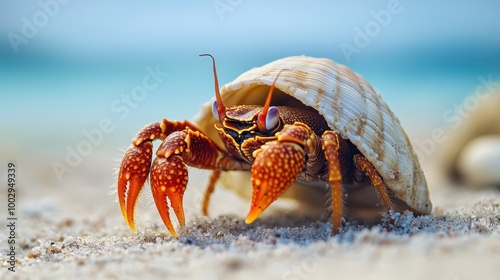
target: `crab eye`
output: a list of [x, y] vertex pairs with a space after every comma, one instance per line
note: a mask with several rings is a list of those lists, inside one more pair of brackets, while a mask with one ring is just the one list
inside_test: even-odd
[[220, 122], [218, 109], [218, 105], [217, 101], [214, 101], [212, 108], [212, 112], [215, 119], [219, 122]]
[[270, 130], [276, 127], [279, 121], [279, 111], [277, 107], [273, 106], [271, 106], [268, 111], [266, 115], [265, 125], [267, 130]]

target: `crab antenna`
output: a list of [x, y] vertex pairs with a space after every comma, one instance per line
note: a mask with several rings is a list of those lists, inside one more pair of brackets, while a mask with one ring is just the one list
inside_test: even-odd
[[224, 105], [223, 106], [222, 98], [220, 94], [218, 81], [216, 69], [216, 66], [214, 57], [210, 54], [201, 54], [198, 56], [207, 56], [211, 57], [213, 64], [213, 69], [215, 85], [215, 92], [217, 103], [217, 108], [219, 116], [222, 116], [224, 113], [226, 109]]
[[268, 93], [266, 101], [264, 106], [261, 112], [259, 113], [258, 118], [258, 122], [260, 127], [265, 128], [266, 126], [265, 124], [266, 120], [267, 114], [269, 110], [272, 97], [272, 94], [274, 90], [275, 84], [280, 74], [284, 71], [288, 70], [290, 69], [283, 69], [279, 71], [272, 84]]

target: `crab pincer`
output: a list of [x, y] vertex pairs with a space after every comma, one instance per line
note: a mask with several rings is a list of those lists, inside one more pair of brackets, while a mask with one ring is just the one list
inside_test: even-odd
[[145, 126], [136, 136], [133, 140], [131, 144], [127, 149], [123, 157], [118, 174], [118, 184], [117, 188], [118, 194], [118, 200], [122, 214], [127, 224], [133, 232], [136, 232], [134, 215], [135, 205], [138, 197], [149, 175], [152, 156], [153, 143], [149, 140], [149, 137], [159, 135], [158, 131], [159, 125], [158, 123], [152, 123]]
[[[182, 228], [185, 223], [183, 205], [183, 197], [188, 181], [188, 173], [186, 164], [202, 168], [214, 168], [220, 152], [218, 148], [205, 136], [199, 133], [194, 125], [186, 121], [182, 122], [172, 122], [164, 119], [160, 122], [149, 124], [139, 131], [134, 139], [132, 144], [126, 151], [121, 164], [118, 177], [118, 200], [125, 220], [133, 232], [137, 232], [135, 225], [134, 210], [138, 197], [149, 175], [151, 188], [155, 204], [166, 227], [173, 236], [177, 235], [169, 215], [169, 209], [172, 208]], [[151, 166], [153, 140], [163, 140], [156, 153], [156, 157]]]

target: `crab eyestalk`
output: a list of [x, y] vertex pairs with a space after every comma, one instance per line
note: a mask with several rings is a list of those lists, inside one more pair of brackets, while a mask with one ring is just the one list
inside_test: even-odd
[[216, 65], [214, 57], [210, 54], [201, 54], [198, 56], [208, 56], [212, 59], [215, 89], [216, 102], [215, 102], [213, 107], [214, 109], [214, 115], [217, 120], [223, 119], [222, 118], [225, 113], [226, 109], [222, 101], [222, 98], [220, 93], [218, 79], [216, 69]]
[[257, 124], [259, 130], [264, 131], [270, 130], [274, 128], [278, 124], [279, 118], [279, 113], [278, 108], [270, 105], [275, 85], [280, 74], [284, 71], [289, 69], [280, 70], [272, 84], [268, 93], [266, 101], [264, 106], [262, 110], [258, 115]]

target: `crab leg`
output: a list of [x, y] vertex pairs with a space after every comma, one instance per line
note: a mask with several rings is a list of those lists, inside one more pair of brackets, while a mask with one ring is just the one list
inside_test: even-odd
[[303, 170], [306, 176], [314, 176], [321, 172], [322, 163], [326, 157], [328, 167], [328, 177], [332, 190], [332, 208], [333, 214], [332, 221], [333, 225], [332, 232], [337, 233], [340, 225], [343, 212], [342, 181], [341, 163], [345, 163], [348, 150], [346, 141], [333, 131], [324, 132], [321, 141], [312, 130], [305, 124], [296, 122], [292, 125], [285, 126], [281, 132], [277, 134], [277, 140], [266, 143], [262, 148], [253, 154], [256, 158], [252, 170], [253, 195], [251, 208], [246, 219], [246, 223], [251, 223], [296, 180]]
[[169, 121], [163, 118], [162, 122], [155, 122], [148, 124], [141, 129], [132, 140], [132, 144], [127, 149], [122, 160], [119, 171], [117, 188], [118, 192], [118, 199], [123, 216], [126, 222], [134, 233], [136, 232], [134, 216], [134, 210], [137, 198], [149, 175], [151, 166], [152, 154], [152, 141], [158, 139], [163, 140], [172, 132], [184, 130], [188, 127], [193, 130], [199, 130], [196, 126], [186, 121], [181, 122], [175, 121]]
[[202, 203], [202, 213], [204, 216], [208, 216], [208, 211], [211, 194], [213, 193], [215, 189], [215, 185], [220, 176], [221, 171], [219, 170], [213, 170], [211, 176], [207, 188], [206, 188]]
[[[254, 161], [251, 172], [251, 177], [253, 188], [252, 202], [250, 210], [245, 221], [246, 223], [250, 223], [257, 219], [264, 210], [283, 193], [285, 192], [307, 166], [316, 166], [315, 161], [320, 162], [318, 155], [321, 149], [319, 140], [312, 130], [306, 125], [302, 123], [297, 122], [292, 125], [286, 125], [281, 132], [277, 133], [277, 140], [268, 142], [259, 149], [254, 152], [255, 161]], [[308, 161], [305, 160], [307, 155]]]
[[214, 169], [220, 152], [218, 149], [208, 137], [198, 132], [188, 128], [182, 131], [177, 131], [169, 135], [161, 144], [157, 152], [157, 157], [154, 162], [150, 181], [154, 200], [160, 215], [165, 225], [172, 234], [177, 237], [168, 213], [169, 209], [166, 198], [168, 198], [181, 227], [184, 225], [183, 195], [187, 185], [188, 179], [187, 165], [208, 169]]
[[[151, 186], [154, 200], [160, 215], [165, 225], [173, 236], [177, 236], [168, 213], [169, 208], [166, 199], [168, 198], [181, 227], [184, 226], [184, 213], [182, 201], [188, 180], [187, 165], [203, 169], [214, 169], [214, 175], [209, 183], [209, 187], [214, 185], [218, 177], [220, 170], [248, 170], [248, 164], [233, 159], [228, 155], [224, 153], [206, 136], [198, 131], [194, 131], [189, 128], [184, 129], [186, 130], [173, 132], [163, 141], [158, 150], [151, 174]], [[209, 193], [205, 199], [207, 208]]]
[[357, 154], [353, 157], [357, 168], [364, 172], [369, 178], [373, 186], [377, 189], [383, 204], [386, 211], [393, 209], [393, 205], [390, 198], [387, 188], [382, 179], [371, 163], [362, 155]]
[[155, 122], [144, 126], [136, 135], [132, 141], [132, 145], [128, 147], [122, 159], [118, 176], [118, 199], [123, 216], [125, 220], [133, 232], [136, 232], [134, 220], [134, 207], [138, 196], [149, 174], [152, 156], [152, 140], [157, 139], [163, 139], [165, 136], [160, 122]]
[[347, 149], [347, 145], [344, 140], [337, 134], [332, 131], [326, 131], [322, 137], [322, 149], [323, 149], [327, 160], [328, 168], [328, 180], [331, 185], [332, 220], [332, 233], [334, 234], [338, 233], [343, 215], [343, 198], [342, 177], [340, 159], [341, 157]]
[[208, 212], [210, 201], [211, 196], [215, 189], [215, 185], [221, 174], [221, 171], [248, 171], [251, 169], [251, 165], [248, 163], [234, 158], [227, 153], [223, 153], [218, 159], [217, 164], [218, 169], [214, 169], [210, 177], [209, 182], [205, 190], [202, 202], [202, 215], [208, 216]]

